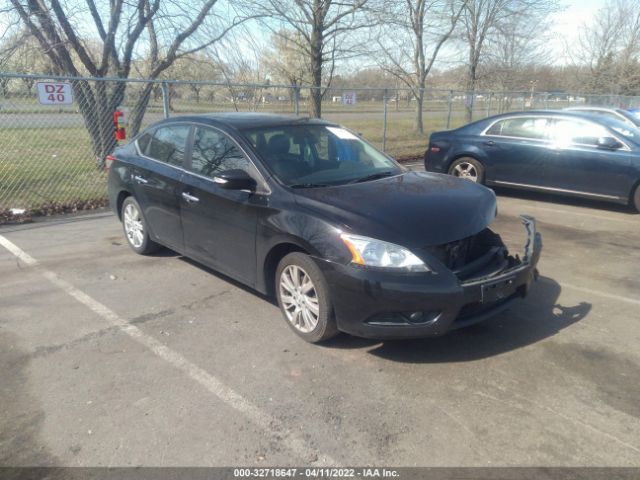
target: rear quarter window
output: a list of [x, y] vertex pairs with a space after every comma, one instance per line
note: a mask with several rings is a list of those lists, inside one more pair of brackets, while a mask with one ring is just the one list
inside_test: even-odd
[[136, 142], [139, 150], [142, 154], [147, 154], [149, 144], [152, 137], [152, 132], [146, 132], [138, 138]]

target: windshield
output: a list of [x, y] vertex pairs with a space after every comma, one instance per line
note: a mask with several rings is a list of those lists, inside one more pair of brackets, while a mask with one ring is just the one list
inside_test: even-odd
[[275, 175], [286, 185], [299, 188], [336, 185], [354, 182], [372, 180], [401, 173], [405, 170], [394, 161], [357, 136], [340, 127], [323, 125], [292, 125], [288, 126], [268, 127], [243, 131], [245, 135]]

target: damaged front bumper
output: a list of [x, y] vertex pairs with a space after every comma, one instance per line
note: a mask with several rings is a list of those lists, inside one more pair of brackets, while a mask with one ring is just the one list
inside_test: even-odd
[[482, 321], [502, 311], [517, 299], [526, 296], [537, 275], [536, 268], [542, 247], [541, 235], [536, 231], [535, 219], [528, 216], [521, 216], [526, 233], [526, 240], [522, 257], [508, 255], [504, 246], [495, 248], [469, 266], [456, 271], [441, 267], [429, 273], [398, 273], [357, 267], [318, 260], [330, 287], [338, 328], [347, 333], [361, 337], [385, 339], [435, 336]]

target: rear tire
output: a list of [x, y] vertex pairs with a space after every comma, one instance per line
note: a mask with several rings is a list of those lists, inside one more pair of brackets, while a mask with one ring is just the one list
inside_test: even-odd
[[161, 246], [150, 239], [147, 225], [142, 215], [140, 206], [133, 196], [129, 196], [123, 201], [121, 209], [121, 216], [125, 237], [132, 250], [141, 255], [146, 255], [157, 251]]
[[322, 272], [313, 259], [304, 253], [298, 252], [292, 252], [283, 257], [277, 268], [275, 278], [275, 289], [278, 302], [283, 316], [292, 330], [307, 342], [316, 343], [326, 340], [335, 336], [339, 333], [336, 322], [327, 283]]
[[640, 184], [636, 186], [631, 202], [632, 206], [636, 209], [636, 211], [640, 212]]
[[453, 162], [450, 167], [448, 173], [459, 178], [464, 178], [474, 182], [475, 183], [484, 184], [485, 170], [483, 165], [479, 161], [472, 157], [461, 157]]

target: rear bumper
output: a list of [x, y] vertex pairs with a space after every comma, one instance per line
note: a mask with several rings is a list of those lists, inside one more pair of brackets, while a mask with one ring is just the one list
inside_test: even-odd
[[487, 277], [476, 278], [462, 282], [451, 272], [398, 274], [318, 260], [330, 287], [338, 328], [342, 331], [359, 337], [386, 339], [425, 337], [441, 335], [449, 331], [482, 321], [505, 309], [517, 299], [526, 296], [537, 275], [536, 269], [542, 246], [541, 238], [535, 227], [535, 220], [530, 217], [521, 217], [528, 235], [522, 259], [514, 266]]

